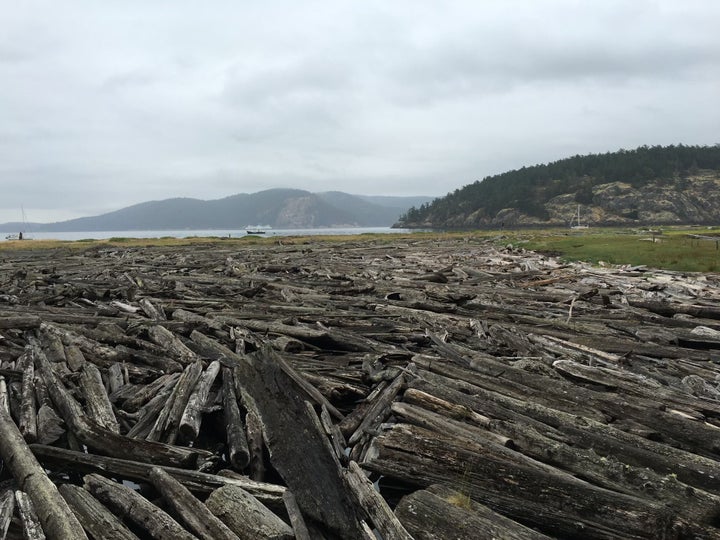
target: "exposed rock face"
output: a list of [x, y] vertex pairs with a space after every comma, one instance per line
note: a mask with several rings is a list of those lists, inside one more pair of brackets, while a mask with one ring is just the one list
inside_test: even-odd
[[436, 222], [432, 219], [422, 224], [401, 224], [407, 226], [460, 228], [465, 227], [568, 226], [579, 210], [581, 224], [598, 226], [623, 225], [703, 224], [720, 222], [720, 171], [701, 171], [691, 177], [677, 179], [671, 182], [653, 182], [639, 188], [623, 181], [613, 181], [594, 186], [592, 190], [591, 199], [579, 204], [578, 199], [583, 199], [575, 193], [566, 193], [552, 198], [544, 204], [546, 215], [545, 219], [523, 213], [515, 208], [504, 208], [491, 217], [482, 209]]
[[300, 197], [288, 200], [278, 214], [275, 222], [277, 227], [291, 228], [310, 227], [316, 226], [318, 215], [318, 208], [313, 198], [309, 196], [305, 197]]

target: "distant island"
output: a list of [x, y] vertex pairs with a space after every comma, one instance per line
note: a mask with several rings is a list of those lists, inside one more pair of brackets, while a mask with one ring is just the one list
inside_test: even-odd
[[317, 193], [294, 189], [272, 189], [250, 194], [238, 194], [215, 200], [203, 200], [191, 198], [173, 198], [164, 200], [144, 202], [101, 215], [51, 223], [23, 223], [17, 222], [0, 224], [0, 230], [11, 231], [75, 232], [92, 231], [206, 229], [225, 229], [238, 230], [259, 225], [282, 229], [326, 227], [377, 227], [390, 226], [411, 207], [429, 203], [433, 198], [424, 196], [406, 197], [353, 195], [337, 191]]
[[720, 224], [720, 146], [643, 146], [636, 149], [572, 157], [547, 164], [531, 166], [484, 178], [435, 200], [411, 207], [394, 226], [408, 228], [467, 229], [493, 227], [551, 226], [570, 226], [579, 216], [583, 224], [593, 226], [689, 224]]

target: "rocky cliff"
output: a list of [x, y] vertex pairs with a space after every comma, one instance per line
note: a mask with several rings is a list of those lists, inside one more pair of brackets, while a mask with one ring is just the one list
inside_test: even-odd
[[677, 178], [670, 182], [663, 180], [652, 181], [643, 186], [637, 187], [623, 181], [613, 181], [593, 186], [581, 203], [577, 191], [561, 194], [553, 197], [543, 204], [544, 216], [531, 215], [515, 207], [503, 208], [494, 213], [489, 213], [483, 208], [465, 212], [461, 211], [448, 217], [439, 218], [431, 214], [421, 221], [403, 221], [397, 225], [404, 227], [454, 228], [533, 226], [569, 226], [579, 210], [581, 224], [595, 226], [632, 225], [705, 224], [720, 223], [720, 171], [704, 170], [683, 178]]

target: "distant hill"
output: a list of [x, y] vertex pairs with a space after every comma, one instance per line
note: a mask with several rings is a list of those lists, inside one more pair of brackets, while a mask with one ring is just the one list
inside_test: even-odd
[[299, 228], [355, 226], [367, 227], [391, 225], [413, 205], [431, 201], [431, 197], [380, 197], [376, 203], [372, 197], [352, 195], [339, 192], [315, 193], [293, 189], [272, 189], [250, 194], [239, 194], [215, 200], [208, 201], [190, 198], [173, 198], [164, 200], [144, 202], [101, 215], [45, 224], [37, 223], [12, 223], [0, 224], [0, 230], [9, 231], [17, 230], [54, 232], [85, 231], [199, 229], [242, 229], [248, 226], [262, 225], [277, 228]]
[[547, 164], [531, 166], [489, 177], [466, 186], [432, 202], [414, 206], [402, 216], [396, 226], [414, 228], [465, 228], [510, 226], [569, 225], [572, 217], [580, 210], [581, 220], [591, 225], [658, 224], [703, 224], [720, 222], [720, 146], [657, 146], [572, 157]]

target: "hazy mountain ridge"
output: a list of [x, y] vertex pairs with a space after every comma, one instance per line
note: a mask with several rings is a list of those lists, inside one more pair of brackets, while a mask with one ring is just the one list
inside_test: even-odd
[[577, 156], [547, 164], [526, 167], [490, 177], [466, 186], [446, 196], [410, 209], [395, 226], [414, 228], [464, 228], [518, 226], [567, 226], [579, 211], [582, 224], [595, 225], [680, 224], [703, 224], [720, 222], [720, 146], [642, 146], [635, 150]]
[[243, 229], [248, 226], [262, 225], [278, 228], [349, 227], [391, 226], [406, 211], [419, 200], [429, 202], [432, 197], [379, 197], [379, 202], [373, 202], [373, 196], [361, 196], [338, 192], [314, 193], [296, 189], [272, 189], [250, 194], [242, 193], [215, 200], [204, 200], [189, 198], [173, 198], [156, 201], [148, 201], [97, 216], [93, 216], [52, 223], [10, 223], [0, 224], [0, 230], [11, 231], [17, 230], [55, 232], [84, 231], [141, 230], [200, 229]]

